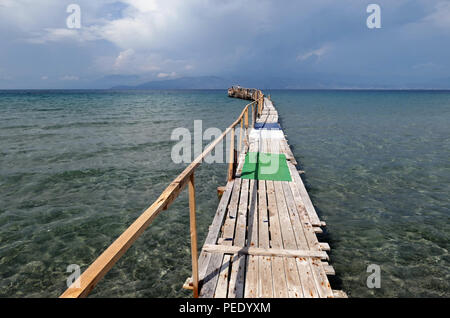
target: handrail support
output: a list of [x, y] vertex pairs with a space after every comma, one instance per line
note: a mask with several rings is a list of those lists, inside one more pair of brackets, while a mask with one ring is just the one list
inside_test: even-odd
[[198, 298], [199, 294], [199, 285], [198, 262], [198, 254], [196, 220], [196, 205], [195, 196], [196, 198], [195, 189], [195, 180], [194, 173], [192, 173], [189, 180], [189, 199], [190, 221], [190, 227], [191, 249], [192, 267], [193, 289], [194, 298]]

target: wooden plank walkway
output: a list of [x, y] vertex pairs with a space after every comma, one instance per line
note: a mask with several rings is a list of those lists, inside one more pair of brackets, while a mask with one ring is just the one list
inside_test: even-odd
[[[316, 236], [326, 224], [319, 219], [298, 172], [295, 167], [297, 163], [278, 122], [278, 113], [272, 103], [260, 90], [234, 87], [227, 92], [231, 96], [254, 100], [245, 106], [238, 118], [219, 136], [206, 147], [167, 187], [156, 200], [64, 291], [60, 298], [85, 298], [161, 212], [167, 210], [185, 188], [189, 190], [189, 217], [191, 242], [192, 276], [182, 287], [193, 290], [193, 297], [241, 298], [302, 297], [346, 297], [345, 292], [332, 290], [327, 275], [334, 275], [334, 269], [327, 263], [329, 244], [319, 242]], [[228, 184], [219, 190], [223, 195], [199, 256], [197, 249], [195, 171], [203, 161], [229, 134], [231, 138], [227, 178]], [[238, 147], [235, 146], [235, 129], [240, 126]], [[279, 170], [268, 173], [267, 168], [275, 168]], [[270, 158], [272, 165], [265, 162], [266, 158]], [[240, 150], [239, 156], [235, 149]], [[255, 159], [259, 162], [249, 162]]]
[[[248, 144], [239, 156], [236, 178], [228, 182], [219, 204], [217, 211], [199, 258], [200, 297], [233, 298], [273, 298], [322, 298], [342, 296], [342, 292], [332, 290], [327, 275], [335, 274], [333, 268], [327, 263], [329, 246], [318, 241], [316, 235], [326, 223], [320, 221], [299, 174], [295, 167], [296, 162], [282, 130], [252, 130], [249, 135]], [[247, 152], [285, 154], [292, 181], [252, 180], [239, 178]], [[278, 123], [278, 113], [270, 100], [265, 98], [262, 113], [257, 123]]]

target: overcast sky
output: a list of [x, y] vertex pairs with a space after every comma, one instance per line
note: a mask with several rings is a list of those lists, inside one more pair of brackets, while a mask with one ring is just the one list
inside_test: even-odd
[[[227, 78], [265, 79], [275, 88], [281, 83], [310, 83], [334, 87], [384, 86], [401, 87], [417, 84], [436, 85], [447, 82], [450, 88], [450, 0], [309, 0], [305, 1], [233, 0], [69, 0], [0, 0], [0, 88], [91, 88], [106, 87], [115, 81], [125, 84], [135, 84], [141, 82], [190, 76], [217, 76]], [[81, 29], [69, 29], [66, 24], [67, 6], [73, 2], [81, 7]], [[368, 29], [366, 7], [373, 2], [381, 6], [381, 29]]]

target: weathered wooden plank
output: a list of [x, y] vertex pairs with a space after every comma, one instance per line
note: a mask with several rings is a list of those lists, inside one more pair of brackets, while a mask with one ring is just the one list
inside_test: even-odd
[[333, 290], [333, 294], [334, 298], [348, 298], [347, 294], [344, 291], [340, 290]]
[[[280, 224], [282, 233], [283, 244], [284, 248], [293, 250], [297, 249], [297, 245], [294, 234], [291, 222], [288, 213], [283, 190], [282, 186], [282, 182], [278, 181], [273, 181], [274, 185], [278, 211]], [[296, 264], [296, 259], [284, 259], [286, 276], [289, 298], [297, 298], [303, 296], [303, 292], [298, 271]]]
[[[231, 196], [231, 199], [228, 206], [228, 210], [224, 224], [222, 234], [222, 238], [223, 244], [227, 244], [231, 245], [234, 237], [234, 233], [237, 209], [237, 206], [239, 198], [241, 185], [241, 179], [239, 178], [234, 180], [234, 184]], [[216, 291], [219, 270], [222, 266], [225, 261], [223, 254], [216, 254], [211, 256], [210, 262], [209, 262], [204, 284], [201, 290], [200, 297], [211, 298], [215, 295]], [[223, 292], [219, 290], [218, 294], [223, 294]]]
[[[268, 202], [268, 207], [271, 239], [270, 243], [272, 248], [283, 249], [283, 246], [279, 221], [277, 206], [273, 181], [266, 181], [266, 187]], [[272, 257], [272, 271], [274, 291], [274, 296], [280, 298], [287, 298], [288, 294], [285, 271], [284, 268], [284, 262], [283, 258], [279, 257]]]
[[321, 298], [331, 298], [333, 297], [333, 293], [329, 282], [324, 269], [322, 265], [321, 264], [320, 259], [314, 258], [306, 260], [310, 263], [310, 265], [314, 274], [313, 276], [317, 287], [317, 289]]
[[269, 231], [270, 229], [270, 245], [272, 248], [283, 249], [281, 230], [279, 222], [278, 212], [276, 199], [274, 185], [273, 181], [268, 180], [266, 183], [267, 201], [270, 226]]
[[228, 298], [243, 298], [244, 294], [245, 273], [246, 255], [238, 254], [233, 256], [232, 257], [232, 264], [228, 289]]
[[258, 204], [257, 200], [258, 196], [258, 180], [250, 180], [249, 197], [249, 201], [248, 224], [248, 229], [247, 246], [254, 247], [258, 247]]
[[[257, 186], [258, 184], [256, 180], [250, 180], [249, 199], [248, 224], [248, 229], [247, 246], [252, 247], [258, 247], [258, 223]], [[244, 298], [256, 298], [258, 295], [258, 266], [259, 260], [257, 256], [251, 255], [247, 257], [247, 265], [245, 279], [245, 283]]]
[[241, 189], [240, 198], [238, 212], [234, 240], [233, 245], [236, 246], [241, 246], [241, 247], [245, 246], [246, 240], [246, 231], [247, 217], [249, 197], [249, 193], [250, 179], [242, 179], [241, 184], [242, 182]]
[[245, 160], [245, 157], [247, 153], [248, 149], [248, 145], [244, 145], [243, 150], [239, 155], [237, 168], [236, 171], [236, 178], [240, 178]]
[[314, 226], [313, 229], [314, 233], [318, 234], [322, 234], [323, 232], [323, 231], [320, 227]]
[[319, 243], [320, 247], [323, 251], [330, 251], [331, 249], [328, 243]]
[[238, 209], [238, 205], [241, 187], [241, 179], [237, 178], [234, 185], [230, 203], [229, 203], [228, 207], [228, 211], [223, 228], [223, 232], [222, 236], [225, 242], [232, 242], [228, 244], [231, 245], [233, 241], [237, 214]]
[[[264, 180], [258, 180], [258, 226], [259, 224], [258, 233], [258, 244], [259, 248], [263, 248], [267, 249], [270, 247], [269, 232], [269, 221], [267, 203], [266, 184]], [[259, 277], [259, 291], [258, 296], [264, 298], [269, 298], [273, 297], [273, 289], [272, 266], [270, 257], [258, 257], [258, 261], [259, 269], [258, 267]]]
[[277, 139], [268, 138], [269, 148], [270, 146], [270, 152], [276, 154], [281, 154], [282, 152], [280, 148], [279, 147], [278, 148], [279, 144]]
[[258, 213], [258, 225], [259, 223], [258, 232], [258, 246], [261, 248], [270, 248], [269, 233], [269, 220], [267, 203], [266, 182], [263, 180], [258, 180]]
[[[314, 250], [320, 250], [320, 245], [314, 232], [314, 230], [307, 213], [301, 197], [297, 187], [295, 187], [293, 182], [288, 182], [289, 186], [293, 196], [297, 211], [297, 214], [300, 219], [300, 222], [308, 244], [309, 249]], [[292, 164], [288, 162], [288, 166], [292, 166]]]
[[214, 296], [216, 289], [219, 274], [224, 256], [223, 254], [211, 254], [206, 271], [206, 273], [203, 279], [203, 283], [201, 288], [199, 298], [211, 298]]
[[[227, 183], [225, 191], [222, 196], [220, 201], [214, 218], [212, 223], [210, 227], [204, 244], [216, 244], [220, 234], [221, 227], [224, 222], [225, 214], [226, 213], [228, 204], [230, 199], [234, 184], [234, 180]], [[201, 251], [199, 258], [199, 273], [200, 289], [203, 280], [206, 275], [206, 271], [211, 257], [211, 254]]]
[[[221, 240], [223, 244], [231, 245], [234, 237], [235, 223], [236, 222], [237, 206], [239, 199], [241, 184], [241, 179], [238, 178], [232, 181], [234, 184], [231, 195], [231, 198], [227, 206], [227, 212], [225, 220], [223, 224], [222, 236]], [[201, 297], [206, 297], [210, 298], [214, 296], [221, 297], [226, 297], [227, 293], [229, 276], [222, 273], [220, 284], [216, 284], [219, 278], [218, 270], [214, 270], [208, 266], [208, 275], [210, 278], [201, 291]], [[215, 255], [209, 256], [210, 260], [209, 262], [213, 261], [211, 265], [223, 268], [228, 268], [230, 261], [230, 257], [224, 257], [222, 253], [219, 255]]]
[[[306, 277], [303, 279], [305, 288], [309, 289], [310, 293], [314, 298], [316, 290], [319, 297], [332, 297], [331, 289], [324, 269], [319, 262], [314, 259], [307, 259], [306, 262], [301, 262], [299, 270], [303, 273], [309, 269], [310, 273], [312, 273], [312, 277]], [[299, 248], [316, 247], [317, 238], [309, 227], [301, 227], [295, 226], [297, 245]], [[288, 198], [289, 202], [293, 202], [294, 200], [291, 190], [288, 183], [284, 181], [283, 186], [285, 196]], [[290, 203], [291, 221], [296, 225], [299, 219], [295, 217], [295, 209], [294, 211], [295, 204]], [[308, 239], [312, 244], [310, 247], [308, 243]], [[313, 290], [312, 281], [315, 287], [315, 291]], [[322, 247], [319, 242], [319, 248], [322, 249]]]
[[253, 247], [248, 246], [244, 247], [224, 245], [204, 245], [203, 250], [208, 253], [235, 254], [261, 256], [285, 257], [290, 258], [296, 258], [300, 257], [307, 258], [320, 258], [326, 260], [328, 257], [325, 251], [303, 250], [294, 248], [294, 249], [265, 248]]
[[[222, 244], [227, 245], [232, 245], [234, 238], [235, 229], [237, 214], [239, 200], [241, 189], [241, 184], [242, 180], [239, 178], [235, 180], [235, 186], [234, 186], [230, 202], [228, 207], [228, 211], [223, 229], [222, 236]], [[219, 296], [227, 295], [228, 291], [228, 287], [229, 275], [223, 275], [222, 279], [226, 278], [226, 281], [222, 281], [221, 285], [217, 285], [214, 295], [221, 295]], [[229, 268], [231, 260], [227, 257], [223, 257], [221, 267]]]
[[286, 156], [287, 160], [291, 161], [294, 165], [297, 165], [297, 162], [288, 144], [287, 143], [286, 139], [282, 139], [280, 142], [280, 146], [282, 150], [282, 154], [283, 152]]
[[324, 269], [327, 276], [334, 276], [336, 274], [334, 269], [333, 266], [332, 266], [327, 263], [322, 262], [322, 265]]
[[193, 281], [192, 277], [188, 277], [184, 283], [183, 285], [183, 289], [191, 290], [195, 289], [193, 287]]
[[[294, 232], [296, 243], [297, 249], [307, 250], [310, 248], [307, 241], [295, 204], [294, 198], [291, 191], [289, 184], [292, 182], [282, 182], [283, 189], [287, 204], [289, 216]], [[303, 296], [306, 298], [313, 297], [317, 297], [318, 295], [314, 280], [312, 276], [312, 270], [309, 264], [304, 257], [297, 259], [297, 266], [302, 284]]]
[[260, 257], [251, 255], [247, 257], [247, 266], [245, 280], [245, 286], [244, 297], [247, 298], [257, 298], [259, 292], [258, 287], [258, 283], [259, 279], [258, 274], [259, 258]]
[[219, 271], [218, 276], [218, 280], [216, 290], [215, 288], [214, 298], [227, 298], [228, 287], [229, 273], [231, 259], [231, 255], [224, 255], [222, 264]]
[[[249, 190], [249, 186], [250, 180], [244, 179], [240, 182], [242, 182], [241, 190], [238, 213], [236, 222], [236, 226], [233, 245], [240, 247], [244, 247], [246, 238], [246, 230], [248, 206]], [[228, 297], [233, 298], [242, 298], [244, 294], [244, 285], [245, 267], [246, 255], [235, 255], [232, 259], [232, 263], [228, 293]]]
[[315, 226], [321, 226], [322, 224], [313, 205], [299, 174], [298, 173], [293, 164], [288, 162], [288, 166], [291, 172], [291, 176], [293, 181], [299, 192], [301, 198], [305, 207], [306, 211], [312, 225]]
[[287, 209], [289, 217], [294, 233], [297, 248], [305, 250], [309, 250], [309, 247], [304, 234], [302, 224], [296, 207], [296, 203], [292, 194], [290, 186], [291, 182], [285, 181], [281, 183], [283, 188], [284, 195], [286, 200]]

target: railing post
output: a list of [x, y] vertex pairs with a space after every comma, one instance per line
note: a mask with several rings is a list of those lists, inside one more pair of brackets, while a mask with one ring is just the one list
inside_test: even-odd
[[239, 140], [239, 154], [241, 154], [242, 148], [242, 141], [243, 125], [243, 120], [241, 117], [240, 125]]
[[248, 129], [249, 118], [247, 117], [249, 117], [248, 114], [248, 107], [245, 113], [245, 128]]
[[261, 98], [261, 113], [262, 115], [264, 104], [264, 96], [262, 93]]
[[261, 100], [259, 97], [258, 102], [258, 115], [260, 118], [261, 114]]
[[259, 116], [260, 101], [259, 90], [257, 96], [259, 97], [257, 98], [255, 108], [256, 106], [256, 114], [258, 118]]
[[259, 101], [258, 99], [259, 105], [259, 111], [260, 117], [262, 115], [261, 102], [261, 96], [262, 94], [260, 90], [259, 94], [260, 92], [259, 97]]
[[263, 108], [264, 104], [264, 96], [265, 95], [261, 94], [260, 103], [260, 115], [262, 115]]
[[230, 155], [230, 159], [228, 171], [228, 181], [230, 181], [234, 179], [234, 150], [235, 146], [234, 145], [235, 133], [235, 129], [236, 128], [232, 127], [231, 132]]
[[252, 128], [254, 128], [255, 120], [255, 114], [254, 110], [255, 106], [254, 102], [251, 104], [252, 108]]
[[[245, 134], [247, 143], [248, 145], [249, 139], [249, 134], [248, 130], [249, 122], [249, 107], [247, 107], [245, 114]], [[253, 104], [251, 105], [253, 106]], [[253, 109], [253, 107], [251, 108]]]
[[189, 198], [190, 220], [190, 227], [191, 247], [192, 267], [193, 289], [194, 298], [198, 298], [199, 291], [198, 262], [197, 242], [196, 219], [196, 211], [195, 192], [194, 175], [193, 171], [189, 180]]
[[262, 107], [263, 101], [262, 96], [259, 100], [259, 114], [262, 115]]

